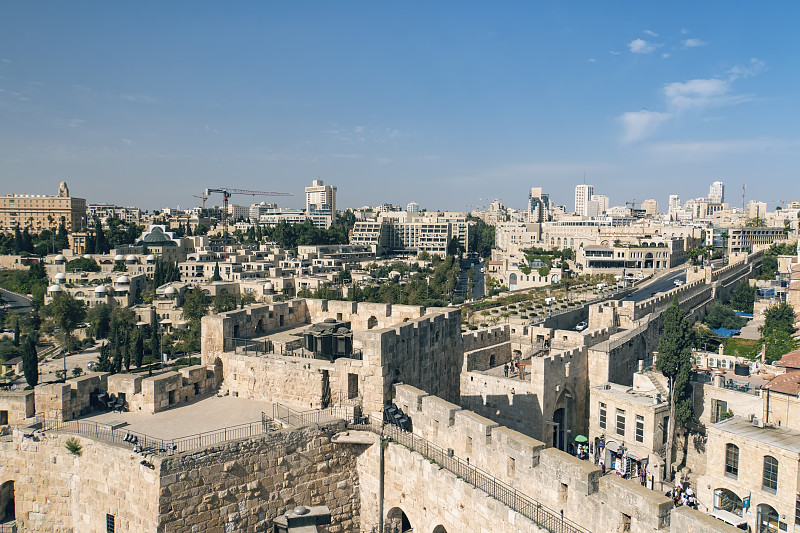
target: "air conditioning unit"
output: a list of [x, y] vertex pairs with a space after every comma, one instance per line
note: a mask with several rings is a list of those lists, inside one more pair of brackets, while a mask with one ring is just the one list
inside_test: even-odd
[[763, 428], [765, 427], [763, 419], [754, 418], [753, 423], [756, 427]]

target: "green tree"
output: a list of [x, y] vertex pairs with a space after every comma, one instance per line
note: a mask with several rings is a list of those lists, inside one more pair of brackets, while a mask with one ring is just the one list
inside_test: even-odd
[[136, 336], [135, 338], [133, 352], [134, 360], [134, 364], [138, 369], [142, 366], [144, 358], [144, 341], [143, 336], [141, 330], [137, 330]]
[[97, 339], [107, 338], [109, 333], [112, 309], [110, 305], [103, 303], [101, 303], [87, 310], [86, 320], [90, 323], [93, 336]]
[[216, 262], [211, 280], [212, 282], [217, 281], [222, 281], [222, 278], [220, 274], [220, 271], [218, 262]]
[[730, 303], [733, 308], [734, 309], [744, 313], [752, 314], [753, 312], [756, 293], [756, 287], [751, 287], [747, 281], [741, 281], [734, 289], [731, 295]]
[[18, 316], [15, 322], [13, 342], [14, 346], [19, 347], [20, 345], [20, 322]]
[[113, 372], [114, 369], [113, 364], [110, 358], [110, 343], [106, 343], [101, 346], [96, 367], [96, 372]]
[[64, 337], [64, 346], [68, 349], [71, 343], [72, 337], [72, 333], [77, 326], [83, 319], [85, 315], [85, 309], [82, 302], [74, 299], [72, 295], [66, 292], [58, 292], [48, 307], [48, 311], [53, 317]]
[[656, 367], [668, 380], [669, 400], [669, 418], [667, 431], [666, 455], [665, 459], [667, 480], [671, 480], [673, 475], [673, 456], [675, 432], [675, 427], [683, 427], [693, 416], [692, 407], [690, 378], [692, 365], [691, 350], [692, 342], [692, 334], [684, 313], [680, 307], [676, 297], [671, 305], [664, 313], [664, 321], [663, 332], [658, 344], [658, 355]]
[[183, 311], [184, 318], [188, 321], [195, 321], [199, 322], [208, 312], [208, 309], [211, 303], [210, 297], [206, 294], [199, 287], [194, 287], [187, 292], [184, 300]]
[[213, 307], [214, 313], [220, 313], [235, 310], [237, 305], [236, 298], [233, 294], [227, 293], [222, 293], [213, 298]]
[[728, 306], [718, 301], [714, 301], [710, 306], [707, 314], [705, 318], [705, 323], [712, 329], [724, 328], [729, 329], [741, 329], [746, 323], [746, 319], [739, 316]]
[[94, 259], [80, 257], [70, 261], [67, 265], [65, 269], [69, 272], [100, 272], [100, 267]]
[[39, 379], [38, 356], [34, 340], [30, 337], [28, 337], [23, 348], [22, 357], [23, 361], [23, 370], [28, 387], [35, 387], [38, 383]]
[[150, 336], [150, 357], [152, 361], [156, 361], [159, 356], [159, 352], [160, 342], [158, 334], [159, 329], [159, 325], [157, 321], [157, 315], [154, 307], [151, 311]]

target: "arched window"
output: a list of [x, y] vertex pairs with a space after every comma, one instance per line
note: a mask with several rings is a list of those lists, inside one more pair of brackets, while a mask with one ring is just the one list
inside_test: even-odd
[[729, 443], [726, 444], [725, 465], [725, 475], [729, 477], [738, 478], [739, 450], [738, 446]]
[[778, 460], [771, 456], [765, 456], [764, 459], [762, 488], [773, 493], [777, 492], [778, 478]]

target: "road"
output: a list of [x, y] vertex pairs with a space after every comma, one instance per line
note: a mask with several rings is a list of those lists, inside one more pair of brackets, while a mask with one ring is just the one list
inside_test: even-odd
[[[100, 346], [99, 344], [94, 347], [86, 350], [78, 354], [70, 355], [66, 359], [67, 378], [72, 377], [72, 370], [77, 367], [80, 367], [84, 373], [88, 373], [87, 364], [91, 361], [97, 361]], [[52, 359], [48, 358], [47, 360], [41, 363], [39, 367], [40, 373], [40, 382], [56, 380], [55, 372], [64, 369], [65, 363], [64, 358]]]
[[0, 292], [6, 305], [6, 311], [16, 311], [22, 315], [28, 313], [32, 308], [30, 301], [26, 298], [21, 297], [15, 294], [0, 288]]
[[483, 264], [478, 257], [473, 259], [462, 259], [460, 262], [459, 282], [455, 290], [455, 295], [462, 296], [469, 298], [466, 294], [468, 287], [468, 275], [469, 269], [474, 267], [474, 282], [472, 294], [472, 299], [477, 299], [483, 297], [484, 293], [484, 281]]
[[676, 287], [675, 282], [676, 279], [686, 280], [685, 269], [679, 269], [652, 283], [647, 285], [636, 291], [623, 300], [638, 302], [649, 298], [655, 293], [665, 292]]

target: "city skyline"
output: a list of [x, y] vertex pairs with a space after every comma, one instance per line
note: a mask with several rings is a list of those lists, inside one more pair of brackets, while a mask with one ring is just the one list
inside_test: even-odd
[[741, 185], [747, 183], [747, 200], [794, 199], [799, 145], [791, 128], [798, 113], [792, 18], [795, 6], [744, 5], [734, 10], [722, 3], [649, 6], [539, 3], [488, 7], [472, 4], [388, 7], [354, 3], [342, 6], [248, 5], [238, 10], [212, 4], [71, 5], [43, 3], [8, 6], [0, 23], [0, 153], [1, 193], [52, 194], [60, 181], [68, 181], [74, 194], [88, 201], [138, 205], [147, 210], [200, 205], [192, 196], [211, 186], [291, 192], [295, 197], [278, 202], [283, 206], [302, 207], [305, 188], [314, 178], [338, 186], [340, 207], [417, 202], [422, 208], [461, 211], [499, 197], [509, 207], [524, 208], [530, 187], [543, 187], [555, 204], [571, 206], [575, 186], [585, 179], [617, 205], [654, 197], [662, 207], [671, 193], [686, 199], [705, 196], [712, 181], [725, 182], [731, 206], [739, 206]]

